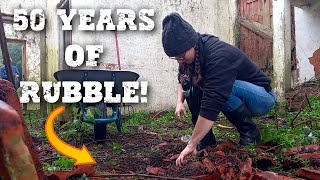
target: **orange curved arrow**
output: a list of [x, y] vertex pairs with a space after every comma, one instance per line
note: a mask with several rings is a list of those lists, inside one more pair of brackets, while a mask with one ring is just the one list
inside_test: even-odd
[[53, 127], [55, 118], [63, 112], [65, 108], [64, 106], [61, 106], [57, 108], [52, 112], [51, 112], [46, 121], [45, 128], [46, 136], [50, 143], [57, 151], [66, 156], [76, 160], [75, 164], [73, 165], [88, 164], [96, 164], [95, 160], [87, 149], [85, 145], [83, 145], [81, 149], [72, 146], [63, 141], [56, 135]]

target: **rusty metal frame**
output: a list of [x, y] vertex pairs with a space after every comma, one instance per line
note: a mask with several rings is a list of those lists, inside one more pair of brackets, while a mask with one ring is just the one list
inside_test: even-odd
[[[290, 126], [293, 128], [297, 127], [297, 124], [298, 124], [299, 125], [303, 123], [299, 123], [296, 124], [294, 123], [295, 121], [298, 117], [305, 109], [306, 108], [301, 106], [300, 109], [300, 110], [290, 122]], [[313, 109], [312, 107], [309, 99], [307, 93], [305, 93], [305, 99], [302, 101], [307, 101], [308, 105], [310, 109], [309, 111], [311, 112]], [[310, 121], [305, 121], [308, 122]], [[311, 122], [310, 124], [312, 125]]]
[[[21, 44], [23, 49], [22, 66], [22, 70], [25, 77], [21, 77], [24, 79], [22, 80], [27, 80], [28, 78], [26, 77], [28, 73], [27, 64], [27, 58], [26, 53], [27, 55], [26, 48], [26, 40], [22, 40], [9, 38], [6, 38], [7, 44], [10, 43], [17, 43]], [[1, 17], [2, 15], [3, 23], [12, 24], [14, 23], [14, 15], [10, 14], [1, 13], [1, 11], [0, 10]], [[26, 17], [29, 18], [29, 16]]]
[[[2, 15], [1, 13], [0, 16], [0, 43], [2, 51], [3, 58], [6, 71], [7, 76], [9, 81], [14, 85], [14, 80], [12, 71], [11, 66], [10, 56], [8, 51], [7, 42], [5, 34], [4, 25], [2, 17]], [[0, 14], [1, 12], [1, 8], [0, 10]]]

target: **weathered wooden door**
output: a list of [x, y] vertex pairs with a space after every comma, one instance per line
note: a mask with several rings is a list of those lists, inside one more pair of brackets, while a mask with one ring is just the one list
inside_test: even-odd
[[272, 56], [273, 58], [272, 45], [272, 0], [239, 0], [238, 9], [239, 7], [239, 13], [238, 20], [240, 28], [239, 39], [238, 43], [241, 50], [244, 51], [249, 58], [262, 69], [269, 74], [273, 73], [272, 72]]

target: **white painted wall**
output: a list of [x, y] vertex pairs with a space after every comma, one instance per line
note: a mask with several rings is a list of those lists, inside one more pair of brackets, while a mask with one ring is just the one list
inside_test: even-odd
[[[57, 23], [58, 21], [58, 17], [52, 14], [56, 14], [56, 6], [59, 2], [59, 0], [52, 0], [47, 2], [47, 0], [4, 0], [0, 1], [0, 5], [2, 13], [9, 14], [13, 15], [13, 11], [20, 8], [27, 9], [29, 13], [34, 9], [43, 9], [45, 13], [46, 19], [46, 29], [44, 30], [46, 34], [46, 39], [40, 39], [40, 32], [30, 31], [24, 31], [20, 32], [14, 30], [12, 24], [5, 24], [6, 37], [15, 39], [26, 40], [26, 64], [27, 66], [25, 75], [28, 81], [36, 81], [40, 86], [41, 80], [40, 63], [47, 63], [47, 71], [49, 75], [47, 77], [48, 80], [53, 80], [52, 74], [57, 70], [58, 64], [58, 46], [59, 48], [58, 27]], [[39, 109], [40, 105], [31, 103], [27, 105], [29, 109]], [[41, 45], [40, 41], [46, 41], [46, 49], [42, 49], [42, 52], [41, 51]], [[42, 53], [46, 53], [45, 59], [42, 58], [41, 53]]]
[[309, 59], [313, 54], [316, 50], [320, 48], [320, 2], [314, 3], [311, 7], [305, 6], [301, 8], [295, 6], [295, 17], [296, 39], [296, 50], [298, 62], [298, 69], [299, 73], [298, 80], [298, 84], [308, 81], [315, 77], [314, 66], [310, 64]]
[[285, 100], [285, 93], [288, 88], [290, 88], [291, 81], [290, 80], [291, 73], [290, 69], [291, 55], [291, 33], [290, 35], [291, 30], [290, 13], [290, 0], [282, 0], [280, 1], [273, 1], [273, 68], [274, 74], [275, 90], [277, 97], [277, 101], [282, 102]]
[[4, 28], [6, 33], [6, 38], [17, 39], [26, 41], [26, 55], [27, 60], [26, 65], [26, 72], [24, 73], [26, 80], [33, 81], [40, 83], [40, 60], [39, 62], [40, 56], [40, 49], [39, 45], [40, 39], [40, 35], [37, 33], [29, 31], [24, 33], [20, 33], [14, 30], [12, 24], [5, 24]]
[[[140, 74], [140, 81], [149, 81], [148, 96], [148, 104], [144, 104], [137, 106], [137, 108], [151, 111], [168, 109], [175, 106], [176, 99], [177, 71], [178, 65], [175, 61], [168, 59], [163, 50], [161, 41], [162, 25], [162, 21], [165, 16], [171, 12], [175, 11], [180, 13], [184, 18], [192, 24], [196, 31], [203, 33], [209, 33], [217, 36], [222, 40], [234, 44], [235, 40], [233, 28], [236, 16], [236, 0], [226, 0], [222, 1], [214, 0], [162, 0], [158, 1], [144, 0], [129, 0], [125, 1], [121, 0], [108, 1], [102, 0], [71, 0], [71, 7], [77, 9], [84, 8], [86, 9], [91, 8], [96, 9], [96, 15], [103, 8], [112, 9], [114, 13], [116, 9], [123, 8], [133, 9], [137, 14], [140, 9], [146, 8], [155, 10], [155, 17], [151, 18], [155, 21], [155, 29], [150, 32], [129, 31], [123, 32], [118, 32], [119, 43], [122, 69], [136, 72]], [[58, 60], [64, 60], [59, 58], [59, 43], [63, 43], [59, 37], [59, 30], [58, 26], [61, 24], [56, 13], [56, 6], [60, 0], [3, 0], [0, 2], [2, 11], [9, 14], [13, 14], [13, 8], [26, 8], [30, 10], [38, 7], [44, 9], [47, 18], [46, 29], [46, 58], [45, 63], [47, 63], [47, 80], [54, 80], [53, 73], [58, 70], [59, 66]], [[106, 69], [104, 65], [111, 64], [117, 64], [114, 33], [109, 31], [97, 32], [83, 32], [77, 30], [77, 20], [73, 25], [74, 30], [72, 36], [73, 44], [85, 45], [96, 44], [100, 44], [104, 45], [104, 53], [100, 58], [102, 63], [98, 69]], [[39, 67], [40, 55], [33, 64], [34, 68], [33, 74], [40, 76]], [[31, 51], [39, 51], [39, 48], [34, 47]], [[39, 45], [39, 38], [34, 42]]]
[[[162, 35], [162, 21], [165, 16], [171, 12], [179, 12], [195, 29], [201, 33], [208, 33], [216, 35], [222, 40], [234, 44], [234, 34], [233, 25], [235, 21], [236, 9], [236, 5], [235, 0], [220, 1], [216, 0], [162, 0], [158, 1], [144, 0], [130, 0], [126, 1], [120, 0], [111, 1], [107, 3], [103, 0], [89, 0], [85, 1], [72, 1], [72, 8], [78, 9], [81, 8], [95, 8], [97, 13], [101, 8], [113, 9], [114, 14], [118, 8], [126, 8], [134, 10], [137, 16], [139, 10], [145, 8], [155, 10], [155, 16], [152, 18], [155, 22], [155, 29], [150, 32], [130, 31], [118, 32], [118, 37], [121, 61], [121, 66], [123, 70], [129, 70], [140, 74], [140, 81], [149, 81], [148, 94], [148, 104], [139, 104], [136, 108], [150, 111], [163, 110], [169, 108], [175, 107], [176, 99], [177, 73], [178, 63], [169, 59], [163, 51], [161, 39]], [[104, 54], [100, 57], [100, 61], [105, 64], [117, 64], [116, 47], [115, 42], [114, 33], [109, 31], [97, 32], [89, 32], [73, 31], [73, 44], [79, 44], [83, 46], [87, 44], [104, 44]], [[98, 68], [105, 69], [103, 64]]]
[[[24, 32], [15, 31], [12, 25], [13, 24], [9, 24], [5, 23], [4, 26], [6, 38], [10, 38], [14, 39], [25, 40], [26, 42], [26, 55], [27, 60], [26, 65], [26, 73], [25, 73], [27, 80], [34, 81], [40, 83], [40, 49], [39, 45], [40, 39], [40, 34], [39, 32], [29, 31], [22, 31]], [[13, 1], [5, 0], [0, 2], [1, 12], [7, 14], [13, 14], [13, 9], [21, 7], [22, 8], [30, 9], [30, 10], [35, 8], [35, 5], [34, 1], [27, 1], [26, 3], [20, 4], [19, 1]]]

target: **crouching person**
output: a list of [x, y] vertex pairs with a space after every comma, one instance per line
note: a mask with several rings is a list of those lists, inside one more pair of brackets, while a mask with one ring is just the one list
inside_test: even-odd
[[190, 140], [176, 161], [176, 165], [180, 166], [184, 163], [188, 155], [195, 154], [200, 150], [208, 146], [212, 146], [216, 145], [216, 140], [212, 130], [213, 122], [216, 121], [218, 114], [222, 111], [227, 118], [237, 129], [240, 134], [240, 139], [239, 144], [244, 145], [253, 144], [257, 144], [261, 138], [259, 130], [256, 124], [252, 121], [252, 117], [262, 116], [270, 111], [273, 107], [275, 103], [275, 96], [270, 85], [271, 81], [269, 77], [262, 71], [241, 51], [237, 48], [222, 41], [218, 38], [212, 35], [197, 33], [190, 24], [183, 19], [178, 13], [172, 13], [164, 18], [163, 23], [162, 41], [164, 50], [170, 59], [176, 60], [179, 65], [178, 82], [178, 94], [176, 110], [176, 117], [181, 120], [180, 114], [186, 110], [183, 104], [185, 98], [192, 115], [192, 121], [195, 126]]

